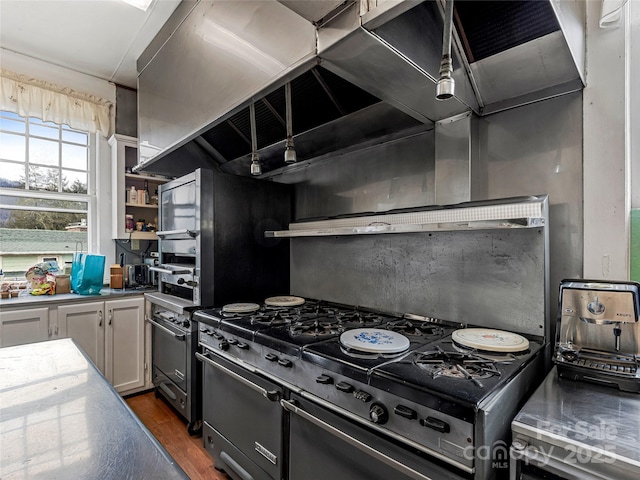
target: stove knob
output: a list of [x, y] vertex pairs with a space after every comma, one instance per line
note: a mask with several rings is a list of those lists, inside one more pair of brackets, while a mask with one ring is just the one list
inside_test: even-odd
[[184, 328], [188, 328], [190, 327], [190, 323], [189, 320], [185, 320], [182, 322], [182, 326], [186, 327]]
[[218, 345], [221, 350], [225, 351], [229, 349], [229, 344], [226, 340], [222, 340]]
[[421, 425], [435, 430], [442, 433], [450, 433], [450, 428], [449, 424], [441, 420], [432, 417], [428, 417], [425, 419], [421, 419], [420, 422]]
[[291, 361], [287, 359], [279, 359], [278, 361], [279, 365], [280, 365], [286, 368], [291, 368], [293, 365]]
[[410, 408], [403, 405], [397, 405], [394, 409], [394, 413], [405, 418], [412, 420], [417, 418], [417, 412], [414, 410]]
[[271, 362], [278, 360], [278, 358], [275, 354], [271, 353], [267, 353], [265, 356], [265, 359]]
[[231, 345], [235, 345], [233, 346], [237, 345], [238, 341], [235, 339], [232, 338], [228, 340], [228, 343]]
[[385, 424], [388, 420], [388, 414], [386, 409], [383, 405], [376, 403], [371, 405], [369, 413], [370, 418], [374, 423], [379, 424]]
[[320, 374], [316, 379], [316, 382], [320, 384], [331, 384], [333, 383], [333, 379], [329, 376], [324, 374]]
[[216, 340], [220, 340], [223, 339], [223, 336], [219, 334], [214, 332], [212, 335], [213, 335], [213, 336]]
[[209, 336], [213, 336], [214, 331], [207, 329], [205, 329], [204, 332]]
[[246, 350], [250, 349], [249, 348], [249, 345], [243, 342], [238, 342], [236, 346], [241, 349]]
[[345, 382], [338, 382], [335, 386], [338, 390], [346, 393], [350, 393], [353, 392], [354, 388], [352, 385]]

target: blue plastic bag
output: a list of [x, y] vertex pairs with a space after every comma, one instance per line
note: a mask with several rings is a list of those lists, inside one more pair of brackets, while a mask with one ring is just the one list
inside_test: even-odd
[[92, 254], [80, 253], [75, 253], [72, 261], [71, 282], [71, 287], [74, 293], [85, 295], [94, 295], [99, 293], [103, 285], [104, 270], [105, 264], [105, 256]]

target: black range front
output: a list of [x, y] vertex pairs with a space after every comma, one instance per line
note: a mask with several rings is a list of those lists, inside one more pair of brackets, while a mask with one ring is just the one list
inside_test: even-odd
[[189, 434], [195, 435], [200, 433], [201, 425], [201, 417], [200, 364], [196, 361], [195, 354], [198, 345], [197, 336], [198, 329], [197, 324], [192, 318], [192, 312], [178, 309], [172, 310], [166, 306], [155, 303], [151, 303], [151, 317], [145, 320], [152, 326], [152, 380], [158, 394], [163, 396], [186, 420]]
[[281, 386], [226, 359], [206, 351], [195, 355], [203, 362], [203, 438], [204, 446], [214, 459], [216, 468], [223, 471], [236, 480], [276, 480], [284, 478], [284, 470], [283, 412], [279, 402], [284, 396], [284, 390]]
[[[507, 449], [509, 422], [504, 420], [517, 411], [528, 388], [536, 382], [536, 372], [542, 372], [542, 345], [532, 339], [526, 352], [495, 357], [460, 349], [451, 342], [452, 331], [461, 326], [430, 318], [376, 312], [349, 306], [307, 300], [304, 307], [277, 308], [262, 306], [257, 311], [244, 314], [226, 313], [221, 308], [196, 312], [204, 371], [204, 410], [205, 446], [215, 459], [215, 464], [235, 479], [308, 480], [332, 478], [363, 480], [372, 478], [457, 479], [487, 480], [508, 474], [508, 460], [499, 455]], [[364, 328], [382, 336], [399, 334], [408, 341], [403, 351], [355, 351], [343, 341], [343, 333]]]
[[[199, 323], [199, 342], [203, 352], [196, 357], [203, 363], [203, 436], [204, 446], [214, 459], [215, 466], [236, 480], [277, 480], [288, 478], [287, 467], [288, 437], [287, 416], [280, 402], [289, 398], [291, 390], [296, 390], [295, 384], [286, 382], [302, 375], [300, 357], [303, 346], [335, 336], [338, 332], [328, 325], [328, 316], [335, 316], [334, 309], [309, 300], [303, 307], [275, 307], [263, 306], [257, 311], [249, 313], [229, 313], [219, 309], [198, 310], [195, 315]], [[289, 330], [292, 326], [299, 333], [290, 337]]]

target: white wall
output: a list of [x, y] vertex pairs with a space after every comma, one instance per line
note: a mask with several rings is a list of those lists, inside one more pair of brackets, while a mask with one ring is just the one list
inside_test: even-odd
[[[640, 208], [640, 87], [640, 44], [640, 1], [629, 1], [629, 43], [630, 47], [629, 52], [629, 79], [628, 83], [630, 100], [628, 104], [629, 118], [629, 153], [631, 160], [632, 185], [631, 190], [632, 194], [631, 203], [632, 208]], [[635, 85], [635, 89], [630, 87]]]
[[629, 214], [631, 202], [630, 187], [630, 161], [628, 147], [630, 131], [627, 110], [629, 99], [629, 82], [628, 73], [630, 50], [627, 12], [618, 28], [600, 29], [601, 2], [587, 1], [586, 50], [586, 86], [583, 93], [583, 115], [584, 142], [583, 171], [584, 199], [584, 278], [622, 280], [629, 279]]
[[[115, 105], [116, 97], [116, 88], [113, 83], [55, 65], [2, 49], [0, 51], [2, 68], [41, 80], [50, 82], [62, 87], [67, 87], [77, 91], [94, 95], [110, 101]], [[92, 180], [96, 190], [96, 201], [91, 216], [91, 220], [101, 219], [95, 222], [96, 228], [90, 236], [90, 245], [89, 250], [94, 253], [101, 253], [106, 255], [105, 280], [109, 279], [109, 264], [114, 263], [115, 249], [111, 234], [111, 154], [107, 139], [99, 134], [92, 136], [95, 144], [96, 164], [95, 175]], [[114, 117], [115, 107], [111, 115], [111, 131], [114, 127]]]

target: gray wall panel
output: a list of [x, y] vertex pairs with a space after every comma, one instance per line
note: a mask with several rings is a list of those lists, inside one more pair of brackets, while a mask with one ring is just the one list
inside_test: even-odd
[[[458, 237], [467, 233], [454, 233], [449, 240], [428, 241], [426, 236], [412, 235], [310, 239], [291, 239], [292, 265], [292, 293], [347, 303], [356, 303], [381, 309], [430, 314], [450, 318], [473, 313], [471, 299], [483, 306], [510, 298], [535, 311], [537, 302], [542, 303], [529, 279], [518, 277], [520, 269], [532, 271], [531, 265], [513, 253], [506, 257], [493, 256], [484, 240], [473, 241], [470, 248], [454, 244]], [[549, 210], [551, 319], [556, 316], [558, 283], [564, 277], [580, 277], [582, 273], [582, 93], [563, 96], [473, 120], [471, 127], [471, 200], [482, 200], [533, 194], [549, 194]], [[433, 130], [422, 135], [311, 164], [308, 168], [277, 180], [296, 184], [296, 218], [319, 217], [435, 204], [434, 185], [435, 146]], [[509, 231], [506, 240], [515, 241], [517, 233]], [[500, 310], [517, 312], [513, 306]], [[529, 299], [522, 292], [532, 292]]]
[[129, 136], [137, 138], [137, 91], [122, 86], [116, 85], [116, 103], [115, 126], [115, 133]]
[[333, 216], [354, 213], [387, 211], [392, 209], [431, 205], [435, 203], [434, 184], [434, 134], [431, 130], [414, 136], [361, 150], [311, 164], [308, 168], [283, 175], [278, 181], [296, 184], [295, 219]]
[[477, 142], [472, 169], [472, 200], [480, 200], [532, 194], [549, 194], [550, 236], [550, 284], [552, 319], [556, 315], [558, 287], [561, 278], [582, 277], [583, 249], [582, 104], [582, 93], [575, 93], [477, 119]]
[[309, 297], [316, 297], [321, 290], [324, 297], [338, 302], [397, 312], [414, 313], [449, 320], [495, 328], [504, 328], [534, 335], [542, 335], [545, 316], [544, 287], [544, 237], [538, 229], [517, 229], [505, 231], [479, 231], [376, 235], [348, 237], [329, 237], [297, 238], [291, 240], [292, 264], [291, 290], [293, 294]]

